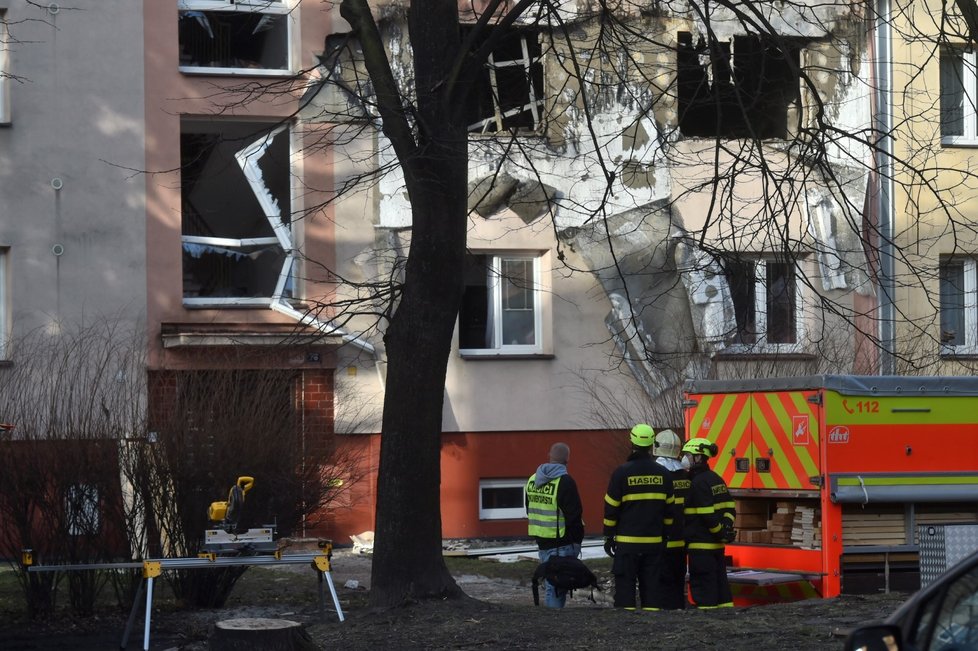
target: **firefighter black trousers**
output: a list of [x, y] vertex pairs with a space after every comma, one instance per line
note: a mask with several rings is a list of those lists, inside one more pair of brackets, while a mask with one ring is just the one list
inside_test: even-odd
[[639, 598], [642, 609], [658, 608], [659, 576], [662, 561], [663, 551], [656, 550], [647, 552], [620, 552], [615, 556], [612, 569], [615, 579], [614, 607], [623, 608], [636, 608], [636, 581], [638, 585]]
[[686, 602], [685, 590], [686, 574], [686, 551], [684, 547], [667, 548], [664, 554], [659, 575], [659, 588], [655, 598], [657, 607], [664, 609], [684, 609]]
[[699, 608], [724, 607], [733, 605], [732, 596], [727, 577], [723, 548], [715, 550], [698, 550], [692, 549], [688, 551], [689, 580], [690, 584], [690, 597], [695, 606]]

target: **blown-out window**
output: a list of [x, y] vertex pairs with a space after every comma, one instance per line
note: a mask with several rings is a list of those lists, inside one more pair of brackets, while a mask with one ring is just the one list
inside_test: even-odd
[[[513, 129], [532, 130], [539, 126], [543, 109], [543, 69], [539, 36], [534, 30], [508, 28], [490, 55], [471, 93], [466, 108], [466, 117], [469, 124], [468, 130], [473, 133], [490, 133]], [[482, 41], [488, 38], [501, 28], [486, 27]]]
[[465, 275], [465, 287], [459, 319], [459, 349], [464, 354], [490, 353], [529, 354], [541, 352], [542, 322], [539, 257], [524, 255], [503, 255], [469, 254], [466, 259]]
[[294, 253], [291, 214], [290, 134], [287, 126], [266, 123], [205, 120], [183, 120], [181, 127], [181, 188], [182, 204], [183, 302], [187, 305], [267, 305], [269, 301], [292, 297]]
[[941, 261], [939, 270], [940, 300], [941, 352], [945, 354], [978, 354], [978, 283], [976, 277], [976, 263], [974, 259], [965, 259], [955, 258]]
[[180, 69], [185, 72], [196, 72], [239, 74], [279, 74], [290, 70], [290, 0], [179, 0], [179, 27]]
[[789, 109], [800, 101], [800, 44], [784, 38], [753, 35], [736, 36], [729, 40], [699, 38], [695, 42], [691, 33], [682, 31], [678, 34], [677, 61], [677, 81], [680, 130], [684, 136], [734, 138], [787, 138]]
[[725, 275], [730, 291], [736, 318], [736, 328], [730, 335], [728, 342], [732, 352], [800, 352], [803, 338], [802, 297], [794, 263], [790, 260], [754, 259], [731, 256], [723, 261]]

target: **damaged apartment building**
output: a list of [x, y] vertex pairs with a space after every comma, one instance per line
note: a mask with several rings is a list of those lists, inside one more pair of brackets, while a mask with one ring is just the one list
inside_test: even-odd
[[[587, 494], [598, 495], [621, 453], [606, 432], [639, 421], [681, 428], [679, 387], [688, 378], [874, 372], [872, 355], [864, 355], [854, 314], [874, 309], [875, 291], [869, 279], [863, 222], [872, 156], [856, 137], [871, 124], [867, 41], [872, 25], [851, 3], [764, 3], [751, 19], [716, 6], [675, 3], [623, 4], [603, 14], [582, 1], [528, 12], [504, 31], [464, 109], [469, 123], [469, 219], [465, 292], [449, 365], [443, 419], [443, 523], [446, 537], [522, 534], [522, 483], [555, 440], [565, 440], [592, 462], [573, 471]], [[411, 214], [400, 170], [369, 101], [371, 90], [357, 45], [338, 20], [322, 58], [322, 83], [307, 93], [303, 121], [333, 125], [336, 187], [343, 189], [335, 204], [338, 275], [365, 285], [394, 275], [410, 245]], [[413, 75], [405, 3], [372, 3], [400, 91], [411, 98]], [[372, 338], [376, 362], [350, 356], [336, 383], [352, 385], [361, 396], [382, 396], [383, 342]], [[460, 3], [463, 38], [474, 26], [479, 8]], [[600, 523], [597, 499], [585, 504], [585, 521]], [[356, 372], [362, 365], [378, 367], [379, 373]], [[348, 517], [368, 524], [367, 511]], [[367, 481], [362, 503], [371, 503]]]

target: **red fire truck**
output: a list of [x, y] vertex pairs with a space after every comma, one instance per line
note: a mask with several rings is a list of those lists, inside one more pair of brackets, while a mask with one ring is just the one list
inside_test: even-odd
[[915, 588], [919, 570], [919, 529], [950, 523], [978, 523], [978, 377], [832, 376], [765, 379], [688, 381], [684, 389], [686, 437], [704, 437], [716, 442], [720, 450], [712, 468], [725, 479], [738, 504], [738, 540], [727, 547], [731, 581], [740, 603], [839, 595], [842, 591], [858, 593], [860, 582], [883, 581], [874, 589]]

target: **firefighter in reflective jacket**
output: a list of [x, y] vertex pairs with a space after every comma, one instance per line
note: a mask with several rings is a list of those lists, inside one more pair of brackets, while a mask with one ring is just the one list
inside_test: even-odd
[[735, 504], [723, 479], [709, 467], [709, 459], [717, 456], [717, 446], [706, 438], [692, 438], [683, 447], [682, 463], [690, 470], [690, 487], [684, 502], [685, 534], [689, 572], [690, 596], [693, 603], [699, 608], [733, 607], [732, 595], [727, 578], [724, 556], [725, 544], [734, 539], [734, 528]]
[[636, 581], [642, 610], [658, 610], [665, 607], [659, 587], [659, 574], [666, 544], [666, 530], [673, 522], [674, 499], [671, 479], [666, 469], [652, 459], [650, 451], [654, 438], [654, 431], [648, 424], [638, 424], [630, 432], [632, 450], [626, 462], [613, 472], [604, 501], [604, 521], [605, 551], [614, 558], [612, 569], [615, 579], [614, 607], [636, 609]]

